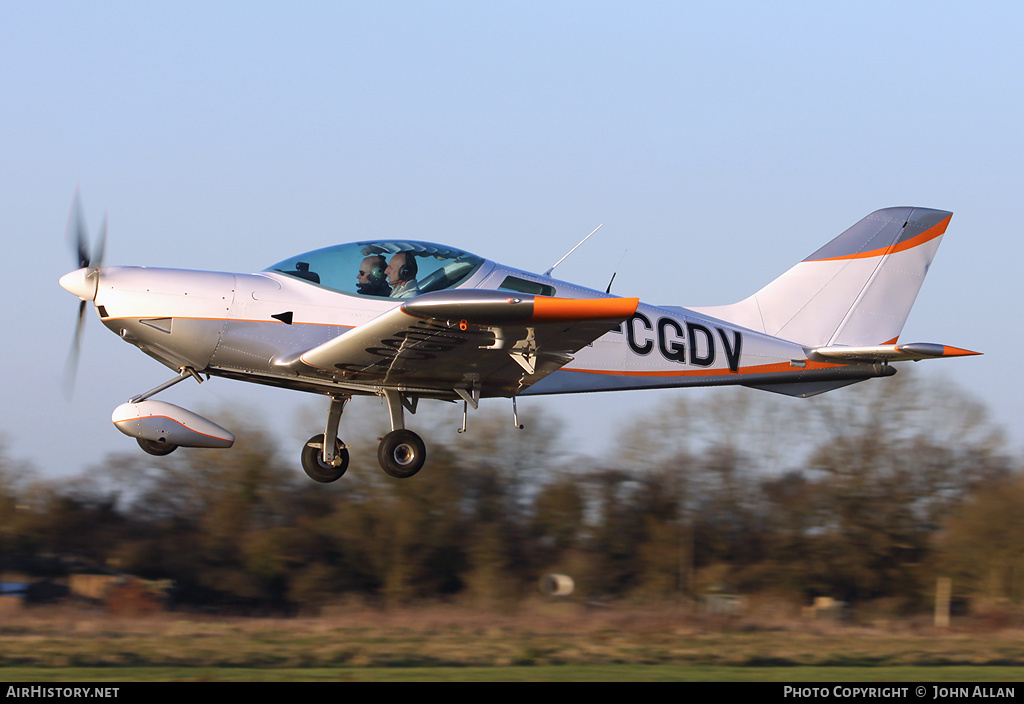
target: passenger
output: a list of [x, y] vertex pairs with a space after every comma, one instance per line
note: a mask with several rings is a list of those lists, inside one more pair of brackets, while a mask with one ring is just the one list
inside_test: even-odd
[[414, 254], [409, 251], [402, 251], [393, 255], [385, 271], [388, 284], [392, 287], [391, 298], [405, 299], [413, 297], [419, 294], [419, 288], [416, 279], [418, 269]]
[[362, 261], [357, 277], [357, 289], [360, 294], [385, 297], [391, 295], [391, 289], [387, 282], [385, 271], [387, 264], [385, 257], [379, 254], [365, 257]]

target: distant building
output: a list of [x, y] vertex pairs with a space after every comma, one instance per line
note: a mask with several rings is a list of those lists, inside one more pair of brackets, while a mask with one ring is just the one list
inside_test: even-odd
[[23, 607], [31, 583], [27, 581], [0, 581], [0, 613], [9, 613], [17, 610]]

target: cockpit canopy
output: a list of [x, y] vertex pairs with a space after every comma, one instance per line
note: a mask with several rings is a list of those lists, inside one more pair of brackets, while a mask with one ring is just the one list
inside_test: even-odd
[[[425, 242], [398, 240], [380, 240], [359, 242], [329, 247], [298, 255], [268, 267], [265, 271], [283, 274], [341, 293], [382, 298], [394, 297], [408, 298], [419, 294], [456, 287], [471, 276], [485, 261], [480, 257], [455, 248]], [[404, 254], [398, 261], [392, 279], [400, 278], [403, 282], [410, 281], [414, 284], [390, 285], [385, 270], [397, 254]]]

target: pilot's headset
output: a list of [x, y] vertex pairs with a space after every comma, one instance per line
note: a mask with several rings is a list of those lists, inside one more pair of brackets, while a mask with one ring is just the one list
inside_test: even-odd
[[410, 281], [416, 278], [418, 271], [418, 267], [413, 252], [409, 251], [404, 251], [404, 264], [400, 267], [398, 272], [400, 281]]
[[376, 260], [367, 276], [368, 281], [373, 285], [376, 286], [385, 281], [385, 275], [384, 271], [387, 265], [386, 258], [382, 255], [379, 254], [374, 256]]

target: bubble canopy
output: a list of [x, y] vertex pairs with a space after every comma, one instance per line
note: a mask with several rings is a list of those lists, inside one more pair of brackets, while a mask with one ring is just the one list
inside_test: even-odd
[[263, 271], [283, 274], [334, 291], [352, 295], [381, 298], [392, 297], [392, 291], [385, 270], [395, 256], [404, 252], [404, 263], [400, 257], [403, 279], [416, 281], [412, 295], [453, 288], [468, 279], [484, 262], [483, 258], [456, 248], [424, 242], [403, 240], [379, 240], [358, 242], [333, 246], [301, 254], [282, 261], [269, 267]]

